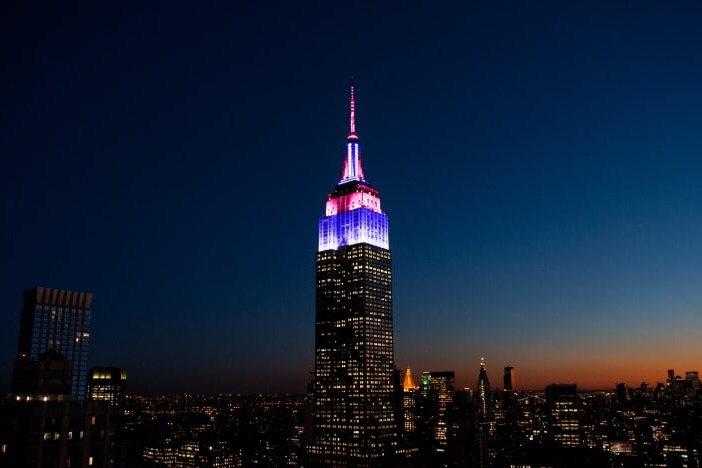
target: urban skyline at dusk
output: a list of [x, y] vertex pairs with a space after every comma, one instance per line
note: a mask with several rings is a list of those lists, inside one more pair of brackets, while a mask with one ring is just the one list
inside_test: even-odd
[[300, 5], [192, 7], [188, 4], [73, 7], [2, 5], [2, 50], [7, 72], [2, 75], [2, 239], [0, 392], [9, 391], [23, 291], [37, 285], [93, 293], [89, 365], [126, 368], [133, 392], [305, 392], [314, 364], [315, 235], [326, 195], [339, 179], [348, 122], [347, 94], [350, 75], [356, 78], [356, 123], [362, 139], [365, 176], [380, 191], [390, 222], [393, 282], [394, 350], [396, 365], [416, 372], [454, 370], [457, 387], [476, 387], [482, 356], [494, 387], [500, 387], [503, 367], [514, 366], [518, 389], [542, 389], [550, 383], [577, 383], [579, 389], [612, 389], [618, 384], [663, 383], [668, 368], [680, 374], [701, 368], [702, 282], [702, 159], [702, 57], [702, 5], [692, 1], [673, 4], [616, 2], [465, 5], [435, 11], [412, 2], [397, 7], [372, 5], [304, 7]]

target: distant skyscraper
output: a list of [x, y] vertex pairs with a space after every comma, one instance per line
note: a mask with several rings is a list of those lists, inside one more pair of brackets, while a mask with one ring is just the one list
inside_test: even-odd
[[411, 434], [415, 432], [416, 426], [416, 392], [418, 388], [412, 377], [410, 368], [408, 365], [403, 382], [403, 400], [402, 404], [403, 410], [403, 429], [405, 433]]
[[580, 445], [580, 435], [578, 405], [577, 388], [576, 384], [553, 384], [547, 386], [545, 390], [548, 410], [548, 417], [549, 433], [555, 441], [560, 443], [564, 446], [571, 447]]
[[698, 371], [686, 371], [686, 381], [693, 394], [697, 394], [700, 390], [700, 386], [699, 373]]
[[504, 368], [504, 391], [512, 391], [516, 390], [516, 383], [515, 372], [514, 367], [508, 366]]
[[485, 365], [485, 359], [481, 357], [480, 365], [480, 369], [477, 387], [476, 395], [478, 399], [478, 414], [481, 419], [489, 419], [492, 415], [492, 392]]
[[617, 383], [616, 386], [617, 403], [620, 405], [626, 405], [630, 400], [628, 387], [623, 383]]
[[379, 193], [366, 182], [361, 164], [361, 154], [355, 127], [355, 99], [352, 85], [350, 107], [350, 131], [348, 135], [341, 179], [328, 197], [324, 216], [319, 219], [318, 253], [316, 259], [316, 321], [315, 370], [313, 390], [313, 443], [307, 448], [310, 464], [328, 466], [380, 466], [393, 449], [397, 432], [393, 406], [393, 342], [391, 258], [388, 239], [388, 217], [381, 210]]
[[425, 397], [434, 401], [432, 407], [436, 408], [436, 419], [433, 431], [433, 440], [435, 444], [435, 449], [439, 451], [445, 451], [448, 439], [448, 427], [449, 429], [448, 413], [449, 407], [454, 400], [455, 392], [455, 373], [452, 371], [435, 371], [431, 372], [425, 372], [422, 379], [423, 385], [422, 389], [425, 393]]
[[24, 304], [22, 309], [18, 345], [17, 366], [24, 366], [26, 362], [37, 361], [40, 356], [50, 351], [57, 352], [70, 363], [72, 374], [71, 393], [79, 400], [85, 399], [90, 315], [92, 293], [67, 291], [41, 287], [37, 287], [24, 292]]
[[127, 374], [125, 370], [117, 367], [96, 367], [90, 369], [88, 373], [88, 400], [96, 402], [107, 402], [111, 404], [118, 405], [122, 403], [126, 395], [127, 379]]
[[684, 381], [680, 375], [675, 375], [674, 369], [668, 369], [668, 378], [666, 383], [667, 391], [668, 395], [677, 398], [682, 396], [684, 392]]

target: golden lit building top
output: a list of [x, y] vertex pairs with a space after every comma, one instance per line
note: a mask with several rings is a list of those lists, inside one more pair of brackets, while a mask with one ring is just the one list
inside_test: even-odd
[[403, 384], [403, 388], [405, 392], [413, 391], [417, 390], [418, 387], [414, 382], [411, 375], [411, 370], [409, 366], [408, 366], [405, 373], [405, 376]]

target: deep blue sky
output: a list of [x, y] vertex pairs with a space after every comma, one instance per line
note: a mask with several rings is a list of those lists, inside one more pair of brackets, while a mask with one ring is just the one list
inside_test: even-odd
[[503, 365], [515, 366], [520, 387], [538, 387], [551, 382], [576, 382], [584, 388], [661, 381], [667, 368], [702, 371], [702, 52], [702, 5], [699, 1], [483, 2], [369, 4], [229, 2], [140, 2], [33, 5], [17, 1], [0, 6], [2, 69], [0, 76], [1, 229], [0, 234], [0, 392], [8, 391], [23, 290], [36, 285], [94, 292], [90, 364], [126, 367], [133, 391], [304, 391], [314, 364], [314, 265], [318, 216], [340, 173], [347, 127], [349, 76], [356, 76], [358, 125], [366, 177], [380, 192], [390, 222], [394, 269], [396, 364], [420, 371], [455, 369], [460, 386], [475, 386], [481, 355], [497, 387]]

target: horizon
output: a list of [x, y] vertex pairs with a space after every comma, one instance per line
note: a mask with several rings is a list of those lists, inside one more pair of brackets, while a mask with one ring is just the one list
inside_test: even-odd
[[482, 355], [493, 383], [502, 381], [502, 367], [514, 366], [518, 387], [542, 388], [551, 383], [575, 383], [580, 389], [664, 383], [667, 368], [683, 373], [700, 368], [702, 195], [702, 114], [701, 3], [563, 5], [552, 0], [542, 4], [458, 5], [439, 10], [409, 2], [398, 8], [358, 3], [354, 16], [341, 6], [231, 5], [194, 7], [177, 1], [167, 5], [32, 6], [11, 2], [0, 7], [2, 48], [8, 72], [0, 77], [5, 92], [1, 111], [3, 170], [0, 297], [5, 325], [0, 333], [0, 390], [9, 390], [24, 290], [37, 286], [94, 293], [88, 365], [126, 368], [132, 392], [172, 389], [230, 389], [234, 393], [304, 393], [314, 366], [314, 267], [317, 221], [341, 172], [348, 117], [348, 77], [355, 76], [356, 118], [366, 178], [381, 194], [393, 257], [394, 359], [398, 368], [454, 370], [458, 388], [475, 387]]

